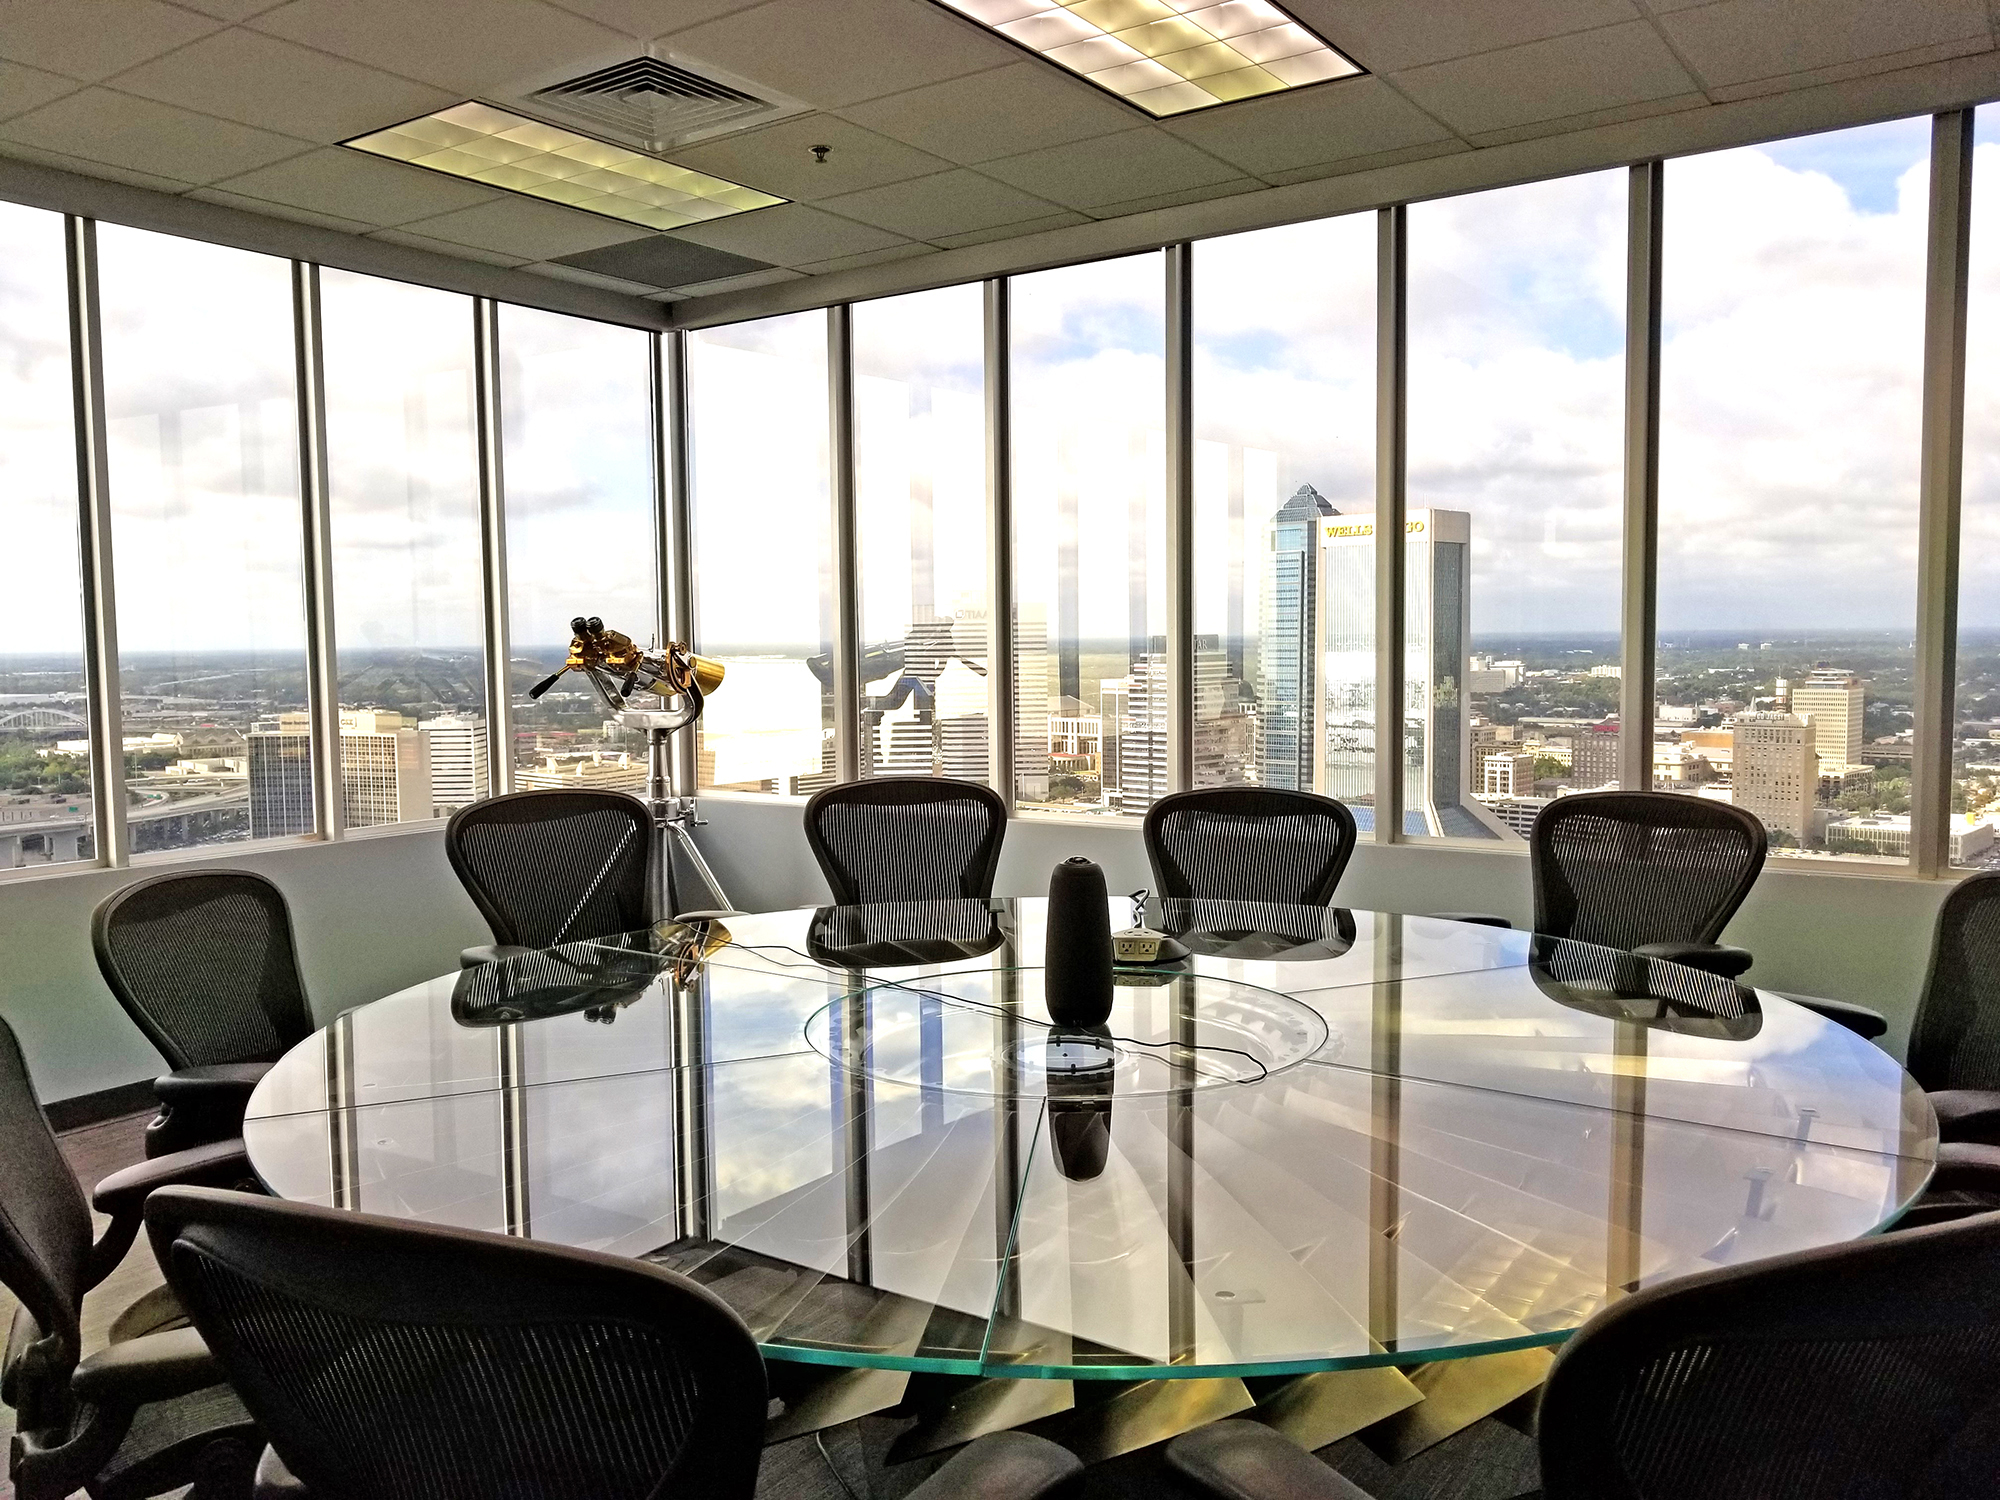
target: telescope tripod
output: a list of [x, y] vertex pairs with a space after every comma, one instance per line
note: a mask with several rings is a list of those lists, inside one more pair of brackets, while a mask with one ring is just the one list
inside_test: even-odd
[[645, 799], [652, 816], [650, 913], [653, 921], [696, 919], [737, 914], [689, 832], [701, 823], [694, 798], [676, 793], [671, 764], [671, 735], [691, 725], [701, 712], [702, 700], [698, 692], [690, 695], [691, 710], [622, 710], [616, 718], [623, 728], [645, 731], [648, 738], [648, 773]]

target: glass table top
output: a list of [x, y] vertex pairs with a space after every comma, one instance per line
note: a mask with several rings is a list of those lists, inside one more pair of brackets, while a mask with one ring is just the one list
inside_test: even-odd
[[689, 1275], [731, 1303], [772, 1358], [968, 1375], [1114, 1379], [1281, 1374], [1458, 1357], [1559, 1341], [1610, 1299], [1673, 1276], [1855, 1237], [1890, 1223], [1928, 1181], [1937, 1137], [1929, 1102], [1890, 1056], [1802, 1007], [1693, 970], [1519, 932], [1393, 914], [1229, 903], [1154, 903], [1150, 919], [1193, 951], [1181, 966], [1119, 972], [1112, 1015], [1099, 1029], [1057, 1028], [1042, 1003], [1043, 901], [1024, 899], [798, 910], [578, 943], [426, 982], [349, 1013], [286, 1054], [253, 1095], [244, 1133], [255, 1170], [281, 1196], [635, 1256]]

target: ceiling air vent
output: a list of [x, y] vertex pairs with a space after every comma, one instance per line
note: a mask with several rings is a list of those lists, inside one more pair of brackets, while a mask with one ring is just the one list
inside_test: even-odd
[[798, 112], [800, 106], [788, 100], [763, 98], [730, 84], [657, 57], [641, 56], [536, 91], [522, 101], [540, 115], [568, 122], [651, 154], [725, 131], [741, 129]]

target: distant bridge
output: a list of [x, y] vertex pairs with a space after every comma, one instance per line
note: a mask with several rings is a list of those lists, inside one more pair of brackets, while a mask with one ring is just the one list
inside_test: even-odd
[[44, 706], [34, 706], [0, 714], [0, 730], [39, 730], [88, 727], [87, 720], [81, 716], [63, 709]]

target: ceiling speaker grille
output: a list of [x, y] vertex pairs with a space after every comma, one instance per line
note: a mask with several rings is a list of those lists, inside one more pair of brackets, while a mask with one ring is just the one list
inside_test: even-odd
[[637, 57], [537, 91], [529, 98], [540, 113], [562, 117], [649, 153], [785, 111], [783, 106], [657, 58]]

